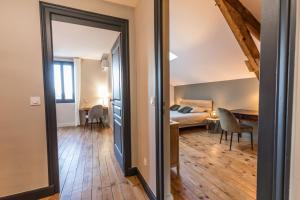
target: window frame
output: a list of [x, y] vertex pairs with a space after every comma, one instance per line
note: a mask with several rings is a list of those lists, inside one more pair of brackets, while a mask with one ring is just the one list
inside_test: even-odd
[[[75, 80], [74, 75], [75, 77], [74, 68], [74, 62], [70, 61], [54, 61], [53, 64], [53, 72], [54, 70], [54, 65], [58, 65], [62, 66], [60, 68], [61, 84], [62, 94], [62, 99], [56, 99], [56, 95], [55, 94], [55, 99], [56, 103], [75, 103]], [[64, 87], [65, 89], [64, 74], [64, 68], [63, 66], [65, 65], [70, 65], [72, 70], [72, 82], [73, 82], [72, 86], [73, 90], [72, 95], [72, 99], [65, 99], [65, 92]], [[54, 89], [55, 91], [55, 87], [54, 85]]]

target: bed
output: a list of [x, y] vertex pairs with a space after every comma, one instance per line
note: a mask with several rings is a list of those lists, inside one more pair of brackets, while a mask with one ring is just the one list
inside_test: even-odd
[[212, 110], [212, 106], [213, 104], [211, 100], [194, 100], [186, 99], [182, 99], [177, 103], [182, 106], [198, 107], [203, 108], [204, 111], [205, 109], [205, 112], [193, 112], [184, 114], [177, 111], [170, 111], [170, 118], [171, 120], [179, 123], [180, 128], [197, 126], [204, 125], [206, 125], [206, 118], [208, 118], [209, 117]]

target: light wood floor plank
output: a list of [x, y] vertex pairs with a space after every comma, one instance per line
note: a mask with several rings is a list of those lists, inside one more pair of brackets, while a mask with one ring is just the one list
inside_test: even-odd
[[[64, 199], [70, 199], [72, 194], [73, 186], [75, 180], [76, 172], [78, 168], [80, 160], [79, 160], [84, 151], [85, 141], [86, 143], [86, 138], [83, 134], [79, 133], [81, 135], [82, 141], [78, 146], [76, 149], [76, 151], [74, 153], [73, 158], [70, 164], [69, 171], [68, 169], [67, 175], [64, 182], [60, 181], [61, 185], [61, 198]], [[64, 175], [60, 174], [60, 178], [61, 177]]]
[[61, 193], [42, 199], [45, 200], [124, 200], [148, 200], [147, 196], [140, 183], [136, 177], [124, 177], [123, 173], [114, 156], [112, 132], [109, 128], [102, 129], [98, 128], [84, 131], [84, 128], [59, 128], [58, 133], [59, 159], [60, 173]]
[[220, 134], [212, 134], [201, 128], [192, 128], [181, 130], [180, 141], [180, 174], [178, 177], [173, 168], [171, 173], [172, 191], [175, 200], [184, 199], [201, 199], [224, 200], [254, 200], [256, 197], [256, 180], [257, 150], [252, 151], [249, 138], [243, 137], [240, 143], [237, 142], [236, 135], [234, 139], [232, 151], [229, 151], [229, 141], [222, 141], [222, 144], [219, 143]]

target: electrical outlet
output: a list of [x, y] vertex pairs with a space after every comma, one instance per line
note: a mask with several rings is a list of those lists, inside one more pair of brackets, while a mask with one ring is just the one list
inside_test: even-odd
[[147, 166], [147, 158], [144, 158], [143, 162], [144, 166]]

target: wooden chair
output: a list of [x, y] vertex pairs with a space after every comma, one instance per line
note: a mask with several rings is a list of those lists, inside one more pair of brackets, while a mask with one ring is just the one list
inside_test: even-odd
[[94, 122], [96, 121], [96, 124], [98, 124], [102, 126], [103, 127], [104, 127], [102, 117], [103, 119], [103, 109], [102, 105], [96, 105], [95, 107], [94, 105], [85, 117], [86, 121], [85, 122], [84, 129], [86, 129], [86, 125], [87, 126], [89, 122], [90, 124], [91, 130], [92, 130]]
[[230, 149], [231, 151], [232, 143], [233, 133], [237, 133], [238, 135], [238, 143], [242, 133], [246, 132], [250, 133], [251, 137], [251, 147], [253, 151], [253, 127], [240, 123], [230, 111], [223, 108], [218, 108], [219, 113], [220, 117], [220, 122], [222, 130], [220, 141], [220, 143], [221, 143], [224, 132], [226, 132], [226, 138], [227, 136], [227, 132], [230, 133], [231, 133], [230, 144]]

